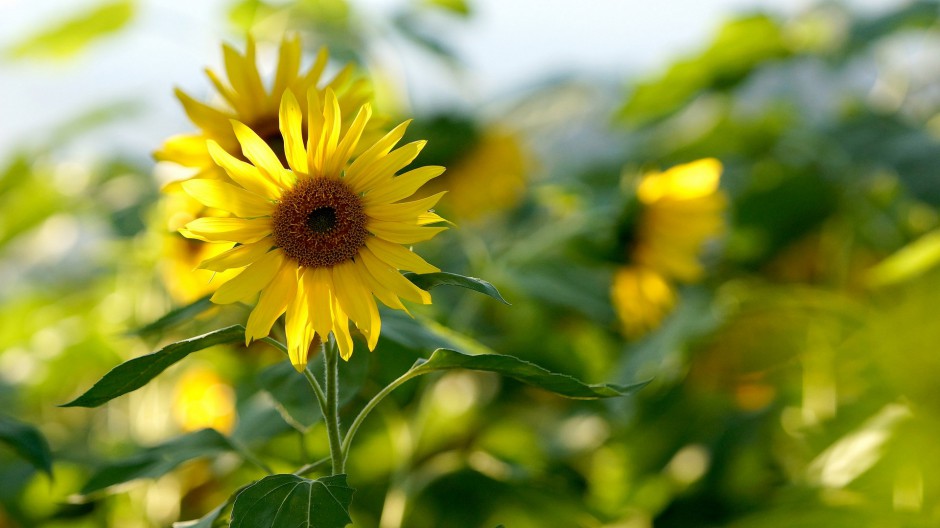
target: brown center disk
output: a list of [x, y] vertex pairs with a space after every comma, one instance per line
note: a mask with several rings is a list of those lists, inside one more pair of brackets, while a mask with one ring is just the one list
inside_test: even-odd
[[289, 256], [305, 267], [331, 267], [353, 258], [364, 245], [368, 235], [362, 201], [345, 183], [338, 179], [321, 177], [302, 177], [294, 187], [283, 195], [273, 214], [273, 233], [276, 244]]

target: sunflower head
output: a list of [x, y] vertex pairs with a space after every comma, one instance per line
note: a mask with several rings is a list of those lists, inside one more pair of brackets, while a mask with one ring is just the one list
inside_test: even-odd
[[664, 172], [647, 173], [641, 178], [636, 191], [637, 210], [633, 230], [625, 237], [631, 242], [625, 250], [629, 264], [616, 272], [611, 292], [612, 300], [626, 333], [635, 336], [655, 328], [670, 311], [676, 300], [674, 282], [694, 282], [700, 280], [705, 272], [699, 256], [706, 242], [720, 235], [725, 229], [724, 213], [727, 206], [727, 197], [718, 189], [722, 167], [718, 160], [709, 158], [674, 167]]
[[431, 210], [444, 193], [406, 202], [423, 184], [444, 172], [443, 167], [420, 167], [398, 174], [418, 156], [426, 141], [417, 141], [395, 148], [409, 124], [404, 122], [370, 145], [359, 145], [373, 112], [368, 104], [361, 106], [353, 119], [345, 121], [338, 96], [327, 88], [322, 103], [316, 87], [306, 91], [306, 113], [291, 90], [285, 90], [278, 112], [286, 165], [268, 143], [248, 125], [234, 119], [230, 124], [241, 149], [241, 157], [231, 154], [215, 141], [208, 141], [208, 152], [234, 183], [208, 179], [192, 179], [181, 184], [187, 193], [208, 207], [224, 211], [226, 216], [205, 216], [188, 223], [181, 231], [187, 237], [214, 243], [237, 244], [230, 249], [201, 263], [202, 268], [217, 271], [242, 268], [238, 275], [220, 286], [212, 298], [216, 303], [250, 302], [261, 292], [247, 323], [246, 341], [264, 337], [281, 314], [285, 313], [290, 361], [299, 371], [305, 367], [311, 341], [333, 334], [345, 360], [352, 354], [351, 319], [373, 350], [382, 326], [375, 299], [392, 308], [406, 310], [402, 300], [430, 304], [430, 295], [407, 280], [399, 270], [424, 273], [440, 271], [404, 246], [432, 238], [446, 227], [430, 226], [444, 220]]

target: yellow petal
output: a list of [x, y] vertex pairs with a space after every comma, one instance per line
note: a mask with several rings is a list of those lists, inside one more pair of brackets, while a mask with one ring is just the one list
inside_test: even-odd
[[274, 206], [272, 202], [256, 194], [230, 184], [216, 180], [198, 179], [191, 179], [182, 183], [183, 189], [191, 196], [206, 206], [230, 212], [239, 217], [248, 218], [268, 216], [272, 213]]
[[316, 333], [323, 338], [329, 335], [333, 325], [332, 304], [332, 277], [327, 268], [306, 268], [303, 274], [303, 282], [308, 305], [308, 312], [311, 323]]
[[226, 71], [230, 82], [235, 92], [237, 92], [246, 103], [250, 103], [249, 110], [253, 114], [258, 113], [260, 106], [265, 102], [266, 95], [255, 64], [254, 41], [249, 37], [245, 57], [243, 57], [236, 51], [228, 45], [223, 45], [223, 55]]
[[289, 303], [292, 302], [297, 293], [297, 268], [289, 263], [282, 266], [280, 270], [262, 292], [258, 303], [251, 313], [246, 324], [246, 346], [253, 340], [262, 338], [268, 335], [272, 326], [279, 316], [284, 313]]
[[371, 105], [365, 104], [359, 110], [356, 116], [336, 150], [335, 154], [331, 159], [331, 163], [325, 172], [332, 173], [339, 173], [345, 166], [350, 157], [357, 147], [363, 131], [372, 115]]
[[230, 116], [226, 113], [197, 101], [181, 90], [176, 89], [175, 94], [182, 104], [187, 115], [198, 127], [206, 132], [208, 136], [219, 137], [227, 137], [229, 128], [226, 123]]
[[440, 271], [440, 269], [428, 263], [421, 257], [412, 251], [400, 245], [385, 241], [374, 237], [369, 237], [366, 242], [366, 246], [374, 255], [386, 264], [396, 270], [401, 270], [410, 271], [421, 274], [428, 273], [435, 273]]
[[256, 242], [271, 234], [272, 230], [270, 218], [247, 219], [237, 218], [226, 218], [204, 217], [190, 222], [179, 232], [187, 237], [212, 242], [235, 242], [246, 244]]
[[365, 211], [368, 216], [376, 220], [391, 222], [399, 222], [419, 224], [419, 216], [434, 207], [440, 199], [447, 192], [444, 191], [422, 199], [409, 202], [405, 202], [393, 204], [379, 204], [365, 207]]
[[289, 91], [285, 91], [281, 100], [279, 115], [279, 125], [281, 134], [284, 140], [285, 155], [289, 165], [294, 171], [306, 174], [308, 170], [307, 158], [302, 135], [302, 112], [299, 104], [293, 93]]
[[316, 88], [320, 78], [328, 62], [329, 56], [327, 48], [322, 47], [318, 52], [313, 65], [309, 69], [302, 82], [303, 86]]
[[388, 181], [384, 182], [382, 186], [376, 188], [366, 194], [363, 199], [367, 205], [371, 205], [396, 202], [412, 195], [423, 185], [428, 181], [442, 174], [445, 169], [439, 166], [426, 166], [414, 169], [395, 177]]
[[355, 186], [352, 180], [356, 179], [363, 169], [375, 161], [388, 154], [391, 150], [402, 138], [412, 120], [407, 120], [397, 126], [376, 142], [359, 156], [353, 162], [346, 171], [346, 177], [351, 179], [350, 184]]
[[350, 183], [357, 192], [365, 193], [381, 186], [385, 183], [392, 181], [396, 173], [412, 162], [426, 145], [427, 141], [421, 140], [404, 145], [368, 165], [363, 167], [356, 173], [350, 172]]
[[332, 268], [335, 290], [335, 296], [339, 299], [339, 303], [366, 337], [371, 351], [374, 347], [379, 335], [376, 323], [379, 319], [376, 305], [371, 293], [365, 289], [364, 284], [356, 269], [356, 264], [351, 261], [346, 261]]
[[401, 244], [411, 244], [431, 239], [437, 234], [447, 229], [446, 227], [426, 227], [398, 222], [385, 222], [370, 219], [367, 225], [367, 230], [377, 236], [388, 241]]
[[159, 161], [168, 161], [189, 167], [201, 167], [211, 164], [209, 157], [205, 136], [198, 134], [184, 134], [170, 137], [163, 144], [154, 154], [155, 159]]
[[396, 294], [387, 286], [381, 283], [368, 269], [363, 261], [361, 251], [356, 260], [360, 274], [367, 287], [382, 303], [391, 308], [404, 311], [410, 315], [409, 310], [404, 305]]
[[423, 304], [431, 304], [431, 297], [429, 293], [417, 287], [413, 283], [403, 276], [395, 269], [379, 259], [367, 248], [362, 248], [359, 253], [363, 263], [368, 271], [372, 274], [384, 288], [397, 295], [411, 301]]
[[298, 286], [297, 293], [287, 309], [285, 330], [287, 335], [289, 360], [298, 372], [303, 372], [307, 363], [309, 348], [314, 336], [314, 332], [310, 320], [307, 308], [306, 293], [303, 288], [303, 281]]
[[333, 316], [333, 334], [339, 349], [340, 355], [344, 360], [348, 360], [351, 356], [354, 348], [353, 341], [349, 329], [348, 318], [334, 295], [332, 304]]
[[317, 157], [318, 149], [324, 129], [324, 117], [320, 102], [320, 96], [316, 86], [311, 86], [307, 92], [307, 122], [308, 126], [307, 143], [307, 156], [308, 168], [311, 173], [316, 171], [320, 166]]
[[240, 245], [203, 261], [199, 264], [198, 268], [219, 272], [244, 267], [261, 258], [271, 247], [271, 241], [263, 240], [252, 244]]
[[236, 158], [223, 149], [217, 142], [209, 140], [207, 144], [208, 151], [214, 161], [225, 170], [229, 177], [244, 188], [261, 196], [274, 200], [278, 199], [281, 195], [281, 189], [279, 185], [265, 174], [261, 173], [257, 168]]
[[283, 188], [291, 188], [296, 180], [293, 173], [283, 168], [277, 156], [269, 146], [248, 126], [238, 121], [232, 120], [231, 123], [236, 136], [242, 148], [243, 153], [260, 171], [268, 176]]
[[326, 91], [323, 112], [323, 127], [320, 135], [314, 160], [314, 165], [319, 175], [330, 176], [339, 176], [338, 172], [328, 172], [329, 168], [338, 143], [341, 127], [341, 117], [339, 105], [334, 92], [329, 87]]
[[240, 274], [222, 285], [210, 299], [217, 304], [229, 304], [244, 300], [248, 300], [268, 285], [284, 264], [284, 256], [282, 251], [276, 249], [266, 254], [243, 270]]
[[287, 90], [295, 80], [299, 71], [302, 51], [300, 38], [297, 34], [291, 37], [285, 36], [282, 40], [279, 50], [279, 56], [276, 74], [274, 83], [271, 94], [275, 97]]
[[236, 111], [238, 113], [244, 113], [244, 103], [232, 89], [224, 83], [215, 71], [209, 68], [205, 68], [204, 71], [209, 78], [215, 88]]

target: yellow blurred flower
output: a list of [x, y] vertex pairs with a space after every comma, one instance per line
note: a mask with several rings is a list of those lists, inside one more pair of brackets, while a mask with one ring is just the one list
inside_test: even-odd
[[633, 234], [633, 243], [627, 250], [628, 264], [616, 271], [611, 294], [613, 302], [626, 334], [638, 336], [657, 327], [676, 302], [675, 281], [688, 283], [700, 280], [705, 272], [699, 258], [704, 243], [722, 233], [725, 228], [724, 212], [727, 206], [727, 198], [719, 189], [722, 166], [718, 160], [709, 158], [674, 167], [664, 172], [647, 173], [640, 180], [636, 193], [639, 212]]
[[236, 416], [234, 390], [213, 371], [205, 368], [195, 368], [186, 372], [177, 383], [173, 401], [172, 414], [183, 431], [193, 431], [209, 427], [213, 428], [223, 433], [230, 433], [234, 428]]
[[234, 132], [249, 163], [244, 163], [210, 140], [209, 153], [237, 185], [211, 179], [192, 179], [181, 183], [184, 190], [207, 207], [221, 209], [232, 216], [200, 216], [179, 231], [188, 237], [209, 242], [226, 242], [226, 251], [201, 263], [203, 269], [217, 271], [244, 268], [237, 276], [221, 285], [211, 300], [223, 304], [259, 299], [246, 324], [246, 341], [266, 337], [277, 318], [285, 311], [289, 358], [298, 371], [305, 369], [309, 347], [315, 335], [324, 338], [332, 331], [344, 359], [351, 357], [353, 345], [348, 325], [350, 318], [366, 338], [370, 350], [375, 348], [382, 326], [374, 296], [391, 308], [406, 310], [399, 297], [429, 305], [431, 297], [400, 274], [399, 269], [423, 273], [440, 271], [404, 246], [430, 239], [446, 227], [427, 227], [444, 219], [429, 211], [444, 193], [404, 203], [420, 186], [444, 172], [444, 167], [426, 166], [396, 175], [416, 158], [427, 141], [416, 141], [392, 150], [404, 135], [408, 122], [402, 123], [358, 155], [354, 153], [371, 116], [371, 106], [363, 105], [345, 132], [339, 100], [328, 88], [322, 109], [316, 87], [306, 92], [309, 112], [305, 136], [301, 107], [292, 92], [286, 90], [279, 111], [280, 128], [283, 132], [288, 170], [265, 140], [243, 123], [232, 121]]
[[449, 191], [441, 205], [458, 219], [474, 220], [488, 213], [508, 210], [518, 204], [525, 191], [528, 160], [518, 136], [505, 130], [491, 129], [483, 133], [474, 147], [449, 166], [447, 173], [427, 186], [426, 194]]
[[[284, 162], [284, 143], [278, 121], [278, 110], [282, 96], [287, 89], [296, 94], [307, 94], [312, 87], [318, 95], [321, 106], [327, 87], [334, 92], [344, 115], [349, 115], [371, 97], [371, 88], [367, 80], [356, 77], [353, 65], [346, 65], [328, 82], [318, 88], [329, 60], [326, 48], [320, 50], [313, 64], [304, 72], [300, 70], [302, 50], [300, 38], [284, 37], [279, 49], [277, 68], [271, 89], [266, 89], [257, 68], [255, 42], [249, 36], [244, 56], [226, 44], [223, 51], [227, 83], [215, 72], [207, 67], [206, 74], [225, 102], [224, 106], [214, 106], [199, 102], [178, 88], [176, 94], [192, 122], [201, 130], [197, 133], [172, 136], [154, 155], [159, 161], [169, 161], [198, 170], [196, 177], [204, 178], [211, 177], [224, 178], [224, 174], [213, 161], [208, 151], [207, 140], [212, 140], [228, 153], [243, 160], [238, 142], [229, 120], [237, 120], [255, 131], [275, 152]], [[306, 99], [299, 101], [302, 115], [306, 116]]]

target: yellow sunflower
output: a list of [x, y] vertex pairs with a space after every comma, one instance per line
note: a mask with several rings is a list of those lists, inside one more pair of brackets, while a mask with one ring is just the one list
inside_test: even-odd
[[[206, 74], [224, 101], [225, 105], [213, 106], [198, 101], [178, 88], [175, 92], [190, 119], [200, 129], [199, 133], [179, 135], [169, 138], [154, 155], [158, 161], [168, 161], [196, 169], [200, 178], [214, 177], [221, 178], [224, 174], [213, 161], [207, 146], [207, 140], [213, 141], [230, 154], [241, 158], [239, 143], [230, 123], [232, 119], [244, 123], [269, 144], [281, 160], [285, 162], [283, 141], [278, 124], [278, 108], [284, 92], [289, 90], [296, 94], [305, 94], [320, 84], [329, 60], [328, 51], [322, 47], [311, 66], [304, 72], [300, 70], [302, 49], [299, 37], [285, 37], [280, 46], [276, 72], [270, 91], [264, 86], [256, 62], [256, 47], [254, 41], [249, 35], [245, 54], [241, 55], [233, 47], [222, 45], [227, 82], [211, 69], [206, 68]], [[319, 89], [319, 101], [322, 107], [325, 90], [330, 88], [334, 92], [345, 115], [349, 115], [371, 97], [371, 88], [367, 80], [356, 77], [353, 65], [347, 65]], [[301, 100], [301, 110], [306, 113], [306, 100]]]
[[423, 273], [440, 271], [404, 246], [429, 239], [446, 228], [427, 225], [444, 220], [430, 210], [444, 193], [402, 203], [426, 182], [443, 173], [444, 167], [426, 166], [396, 174], [414, 160], [427, 141], [416, 141], [392, 150], [402, 137], [409, 122], [402, 123], [356, 156], [357, 146], [372, 113], [370, 104], [362, 105], [346, 132], [342, 131], [342, 111], [336, 94], [327, 88], [322, 108], [317, 88], [307, 90], [307, 132], [304, 144], [302, 108], [290, 89], [284, 92], [279, 111], [279, 128], [283, 135], [287, 169], [265, 140], [244, 123], [232, 120], [231, 127], [249, 164], [233, 156], [212, 140], [208, 151], [236, 185], [212, 179], [192, 179], [181, 184], [188, 193], [208, 207], [224, 210], [232, 216], [197, 218], [180, 230], [185, 236], [211, 242], [235, 243], [234, 247], [201, 263], [202, 268], [218, 271], [245, 267], [238, 275], [221, 285], [211, 299], [221, 304], [252, 300], [260, 291], [260, 297], [247, 322], [246, 342], [266, 336], [276, 319], [286, 311], [286, 329], [290, 361], [299, 372], [305, 368], [309, 346], [315, 335], [323, 339], [332, 331], [343, 359], [349, 359], [353, 348], [348, 322], [352, 320], [374, 350], [382, 326], [375, 298], [392, 308], [406, 310], [400, 299], [429, 304], [431, 296], [401, 275], [399, 269]]
[[709, 158], [674, 167], [664, 172], [647, 173], [641, 179], [636, 191], [637, 202], [640, 209], [634, 233], [632, 247], [627, 249], [629, 264], [616, 271], [611, 293], [615, 308], [627, 334], [635, 336], [655, 328], [670, 311], [677, 298], [673, 282], [695, 282], [702, 278], [704, 269], [699, 259], [704, 243], [720, 235], [725, 229], [724, 212], [727, 206], [727, 198], [719, 189], [722, 166], [718, 160]]

